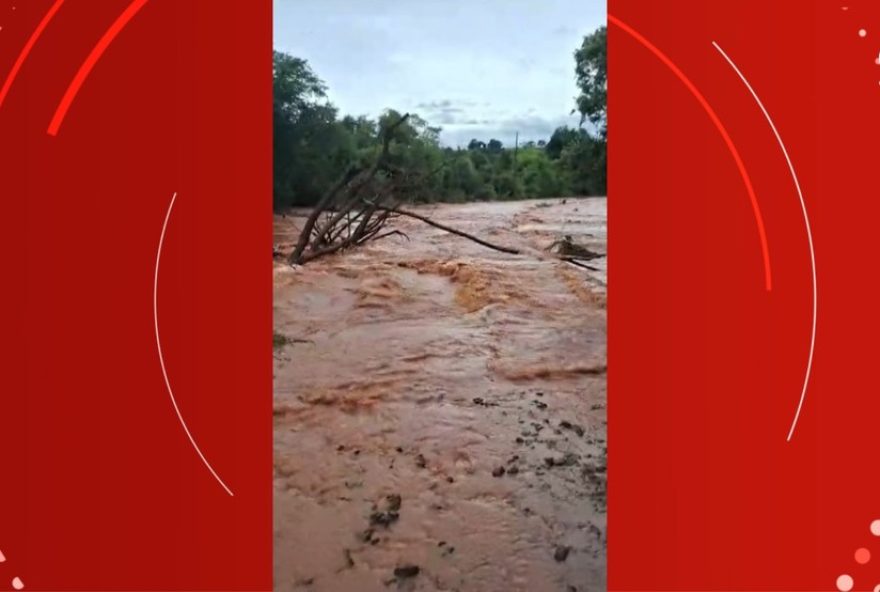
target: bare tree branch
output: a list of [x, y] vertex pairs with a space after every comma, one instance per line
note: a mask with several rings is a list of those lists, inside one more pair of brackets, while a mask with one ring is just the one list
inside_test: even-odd
[[511, 254], [520, 254], [520, 251], [512, 248], [496, 245], [475, 236], [436, 222], [427, 217], [408, 211], [397, 208], [389, 208], [376, 205], [377, 209], [394, 212], [400, 215], [413, 218], [421, 221], [429, 225], [440, 229], [450, 233], [470, 240], [488, 248], [498, 251]]

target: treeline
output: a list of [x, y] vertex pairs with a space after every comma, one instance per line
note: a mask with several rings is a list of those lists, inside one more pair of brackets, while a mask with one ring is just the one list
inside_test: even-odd
[[[440, 130], [414, 114], [394, 130], [389, 160], [394, 168], [406, 175], [405, 198], [413, 202], [494, 200], [583, 195], [605, 195], [607, 130], [605, 110], [606, 81], [605, 70], [605, 32], [604, 27], [584, 39], [584, 43], [575, 53], [575, 74], [582, 93], [576, 99], [577, 111], [581, 112], [581, 127], [560, 127], [545, 141], [529, 142], [519, 146], [504, 146], [498, 139], [472, 140], [465, 150], [440, 146]], [[314, 205], [350, 165], [372, 163], [381, 151], [382, 131], [402, 115], [391, 108], [378, 118], [344, 116], [327, 100], [325, 84], [303, 59], [274, 52], [274, 204], [276, 209]], [[594, 131], [590, 132], [582, 126], [588, 120]]]

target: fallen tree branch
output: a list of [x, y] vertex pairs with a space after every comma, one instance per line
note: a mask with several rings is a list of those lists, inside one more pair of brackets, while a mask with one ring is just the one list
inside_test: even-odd
[[320, 216], [332, 201], [338, 192], [344, 188], [360, 171], [357, 167], [351, 166], [337, 182], [322, 198], [308, 217], [300, 233], [300, 237], [296, 246], [288, 259], [291, 264], [299, 263], [299, 260], [304, 250], [308, 244], [314, 227]]
[[397, 230], [394, 230], [372, 237], [373, 242], [389, 236], [394, 235], [399, 235], [403, 237], [408, 241], [410, 240], [409, 236], [401, 231]]
[[416, 219], [421, 221], [429, 225], [453, 234], [470, 240], [488, 248], [498, 251], [511, 254], [520, 254], [520, 251], [512, 248], [496, 245], [475, 236], [436, 222], [427, 217], [406, 210], [402, 210], [396, 207], [393, 208], [376, 205], [377, 209]]
[[[308, 217], [295, 247], [288, 260], [292, 264], [302, 264], [317, 257], [332, 253], [360, 243], [364, 237], [376, 208], [372, 205], [361, 212], [362, 218], [354, 232], [350, 234], [351, 222], [345, 224], [347, 236], [344, 240], [333, 242], [342, 234], [333, 232], [343, 218], [348, 218], [351, 211], [357, 203], [360, 193], [372, 183], [380, 170], [389, 170], [387, 162], [394, 131], [411, 117], [407, 113], [385, 129], [382, 135], [382, 150], [371, 167], [365, 171], [353, 165], [321, 199]], [[347, 188], [347, 196], [337, 212], [329, 213], [339, 192]], [[325, 217], [324, 223], [316, 227], [323, 213]]]
[[[295, 247], [288, 260], [292, 264], [303, 264], [314, 259], [396, 234], [410, 238], [398, 230], [383, 232], [387, 222], [396, 216], [407, 216], [449, 233], [465, 238], [490, 249], [511, 254], [520, 254], [519, 250], [494, 244], [478, 237], [434, 221], [430, 218], [399, 207], [411, 189], [419, 187], [444, 168], [444, 163], [423, 175], [413, 176], [390, 162], [390, 148], [394, 138], [394, 131], [408, 120], [410, 114], [405, 114], [382, 131], [382, 149], [370, 168], [350, 167], [334, 186], [324, 195], [307, 218]], [[364, 198], [365, 193], [372, 194], [372, 199]], [[381, 171], [385, 176], [377, 177]]]
[[580, 262], [574, 257], [563, 257], [560, 259], [578, 267], [586, 269], [591, 271], [598, 272], [600, 271], [600, 269]]

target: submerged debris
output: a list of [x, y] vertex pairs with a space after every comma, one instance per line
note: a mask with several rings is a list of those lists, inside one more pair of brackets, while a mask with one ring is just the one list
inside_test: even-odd
[[486, 401], [481, 397], [476, 397], [472, 399], [472, 400], [475, 405], [486, 407], [497, 407], [499, 404], [487, 401]]
[[570, 430], [576, 433], [580, 437], [584, 436], [585, 431], [583, 427], [579, 425], [571, 423], [564, 420], [559, 423], [560, 428]]
[[389, 511], [397, 512], [400, 508], [402, 503], [402, 499], [400, 495], [396, 494], [386, 496], [386, 499]]
[[595, 252], [584, 246], [574, 242], [570, 235], [566, 235], [562, 238], [552, 243], [547, 249], [549, 251], [554, 251], [559, 255], [563, 257], [569, 257], [577, 259], [588, 260], [604, 257], [603, 254]]
[[548, 467], [564, 467], [576, 465], [579, 458], [577, 454], [571, 453], [566, 453], [562, 458], [548, 457], [544, 459], [545, 463]]
[[567, 546], [557, 546], [554, 552], [554, 559], [558, 562], [564, 562], [567, 558], [571, 550], [571, 548]]
[[394, 569], [394, 576], [399, 579], [407, 579], [415, 577], [420, 573], [420, 567], [416, 565], [404, 565]]
[[[387, 528], [396, 522], [400, 517], [399, 513], [402, 503], [401, 495], [395, 494], [385, 496], [385, 509], [379, 510], [374, 504], [373, 511], [369, 517], [369, 522], [371, 527], [375, 527], [379, 526]], [[372, 529], [368, 529], [364, 534], [365, 536], [369, 532], [370, 534], [364, 538], [365, 542], [369, 542], [372, 537]]]
[[399, 513], [394, 511], [383, 512], [377, 511], [370, 515], [369, 519], [372, 526], [382, 526], [387, 528], [399, 519]]

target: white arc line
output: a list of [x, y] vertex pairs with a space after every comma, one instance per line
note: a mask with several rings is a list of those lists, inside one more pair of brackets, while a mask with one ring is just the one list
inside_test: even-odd
[[794, 167], [785, 145], [777, 129], [764, 105], [744, 75], [732, 60], [714, 40], [712, 44], [730, 65], [745, 85], [759, 106], [771, 128], [783, 153], [786, 160], [800, 200], [809, 245], [812, 274], [812, 293], [813, 299], [811, 340], [805, 376], [800, 399], [786, 440], [790, 442], [798, 422], [804, 403], [811, 373], [816, 337], [817, 315], [817, 282], [815, 256], [811, 227], [800, 183]]
[[234, 496], [233, 492], [229, 489], [209, 463], [200, 449], [187, 426], [181, 413], [173, 393], [168, 376], [164, 360], [159, 333], [157, 297], [158, 291], [159, 264], [166, 231], [177, 195], [176, 191], [171, 199], [163, 225], [157, 252], [154, 278], [153, 301], [154, 322], [157, 348], [161, 367], [165, 383], [172, 403], [180, 423], [194, 449], [213, 476], [229, 495]]

